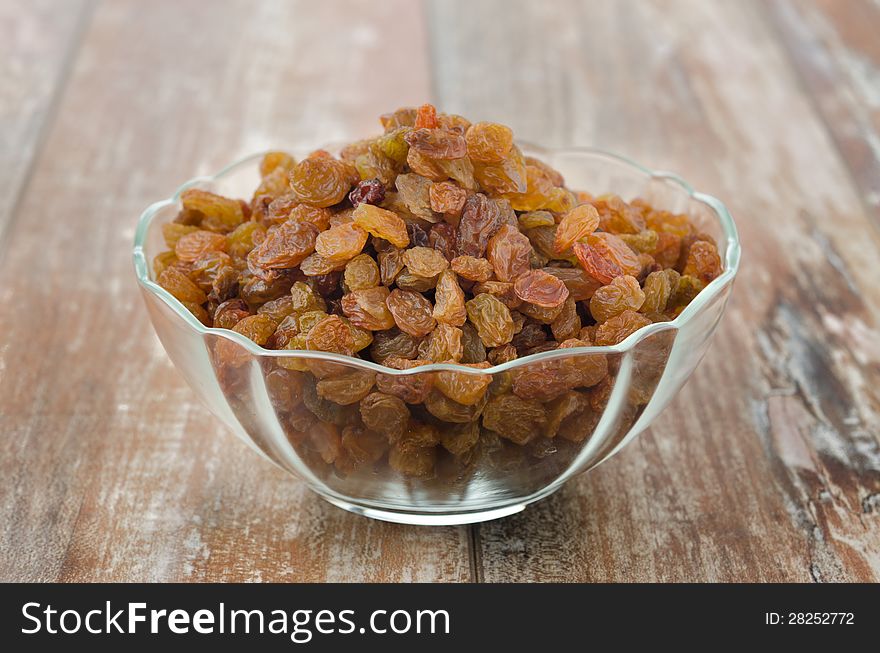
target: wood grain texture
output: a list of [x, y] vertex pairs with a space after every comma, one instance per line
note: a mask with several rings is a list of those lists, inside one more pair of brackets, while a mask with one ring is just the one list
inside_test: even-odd
[[[801, 581], [880, 580], [880, 222], [876, 222], [877, 160], [877, 7], [867, 2], [558, 1], [547, 3], [504, 0], [220, 2], [112, 0], [89, 11], [77, 2], [0, 4], [0, 54], [20, 72], [0, 80], [0, 230], [8, 214], [0, 272], [0, 319], [0, 580], [610, 581]], [[621, 454], [520, 515], [476, 527], [423, 529], [367, 521], [330, 507], [291, 478], [255, 457], [198, 405], [152, 333], [134, 282], [129, 255], [136, 215], [193, 174], [208, 173], [243, 154], [267, 147], [344, 140], [375, 132], [375, 116], [393, 106], [420, 103], [431, 94], [443, 110], [509, 123], [521, 138], [550, 145], [591, 144], [623, 153], [654, 167], [671, 169], [728, 203], [738, 222], [745, 252], [736, 292], [709, 354], [672, 406]], [[39, 20], [46, 32], [20, 31]]]
[[[247, 152], [276, 143], [321, 143], [377, 130], [376, 116], [390, 105], [422, 102], [428, 93], [426, 47], [419, 4], [404, 2], [163, 2], [112, 1], [97, 6], [33, 176], [8, 236], [9, 246], [0, 266], [2, 305], [26, 304], [26, 310], [0, 310], [0, 475], [4, 480], [0, 498], [0, 580], [265, 580], [469, 580], [467, 528], [415, 529], [374, 522], [332, 508], [282, 472], [259, 460], [198, 405], [154, 337], [137, 291], [129, 257], [136, 217], [143, 208], [194, 174], [209, 172]], [[413, 26], [388, 47], [381, 34], [392, 18]], [[399, 57], [401, 46], [414, 54]]]
[[86, 0], [71, 0], [62, 4], [46, 0], [30, 2], [6, 2], [0, 3], [0, 100], [0, 240], [26, 184], [33, 161], [42, 141], [47, 123], [51, 122], [54, 107], [64, 83], [69, 63], [74, 57], [83, 26], [88, 19], [90, 7]]
[[468, 2], [432, 2], [432, 40], [438, 102], [448, 110], [478, 117], [499, 115], [523, 138], [552, 145], [591, 144], [624, 153], [651, 166], [679, 171], [697, 187], [725, 199], [738, 221], [745, 254], [736, 292], [710, 352], [675, 402], [641, 438], [615, 458], [518, 516], [475, 527], [483, 579], [491, 581], [807, 581], [880, 579], [880, 393], [880, 308], [880, 241], [861, 204], [858, 190], [812, 102], [805, 94], [760, 6], [726, 2], [562, 2], [546, 3]]
[[763, 5], [773, 23], [808, 94], [813, 101], [858, 186], [868, 211], [880, 226], [880, 37], [880, 4], [870, 1], [798, 0], [775, 0]]

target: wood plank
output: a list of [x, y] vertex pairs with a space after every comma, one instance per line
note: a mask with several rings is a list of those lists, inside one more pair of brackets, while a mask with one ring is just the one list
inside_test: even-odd
[[[97, 7], [57, 116], [9, 236], [8, 253], [0, 266], [4, 281], [0, 296], [6, 307], [26, 300], [27, 310], [0, 310], [0, 431], [0, 475], [9, 491], [0, 493], [0, 580], [85, 581], [280, 580], [460, 581], [471, 578], [466, 528], [417, 529], [369, 521], [328, 506], [297, 482], [254, 456], [202, 408], [168, 361], [150, 327], [134, 282], [130, 253], [136, 217], [146, 204], [171, 192], [179, 182], [195, 174], [209, 172], [247, 152], [270, 145], [323, 143], [377, 130], [376, 116], [391, 106], [421, 102], [428, 94], [421, 7], [413, 2], [254, 2], [218, 3], [163, 1], [145, 5], [134, 0], [113, 0]], [[409, 26], [389, 42], [383, 35], [391, 22]]]
[[519, 137], [551, 145], [595, 145], [623, 153], [649, 165], [678, 171], [700, 188], [725, 200], [738, 220], [745, 254], [736, 292], [710, 351], [678, 398], [641, 438], [615, 458], [520, 515], [475, 527], [483, 578], [489, 581], [811, 581], [880, 579], [880, 393], [880, 308], [880, 243], [845, 167], [809, 98], [805, 97], [760, 9], [745, 3], [660, 2], [522, 3], [514, 13], [503, 0], [478, 3], [440, 0], [430, 3], [436, 96], [441, 107], [477, 118], [496, 117], [511, 124]]
[[0, 242], [10, 217], [27, 181], [33, 160], [41, 144], [45, 126], [50, 120], [53, 108], [60, 94], [67, 67], [88, 16], [88, 3], [84, 0], [73, 0], [61, 4], [47, 0], [37, 0], [24, 3], [0, 3], [0, 59], [3, 63], [3, 74], [0, 78]]
[[880, 37], [880, 6], [876, 2], [862, 1], [805, 0], [801, 1], [775, 0], [762, 5], [776, 29], [803, 84], [815, 105], [857, 184], [869, 212], [880, 226]]

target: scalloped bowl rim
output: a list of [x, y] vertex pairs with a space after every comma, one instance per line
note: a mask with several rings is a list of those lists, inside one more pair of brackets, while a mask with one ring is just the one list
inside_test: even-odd
[[[246, 164], [261, 158], [265, 151], [244, 156], [211, 175], [193, 177], [179, 186], [171, 197], [153, 203], [144, 210], [139, 219], [134, 241], [133, 260], [138, 282], [145, 289], [162, 300], [191, 328], [200, 334], [226, 338], [237, 343], [254, 355], [260, 357], [295, 358], [326, 360], [390, 375], [401, 376], [438, 371], [451, 371], [475, 375], [494, 374], [539, 362], [581, 354], [623, 354], [651, 335], [667, 330], [678, 330], [705, 307], [736, 277], [741, 257], [741, 247], [736, 227], [732, 217], [725, 205], [715, 197], [695, 190], [688, 182], [675, 173], [647, 168], [626, 157], [602, 149], [586, 147], [546, 148], [520, 141], [520, 146], [529, 151], [553, 155], [565, 154], [603, 156], [630, 167], [649, 177], [678, 185], [692, 199], [708, 206], [717, 216], [727, 243], [723, 273], [709, 283], [685, 309], [673, 320], [645, 325], [616, 345], [567, 348], [533, 354], [484, 369], [469, 367], [463, 365], [434, 363], [405, 370], [397, 370], [370, 361], [335, 353], [306, 350], [267, 350], [244, 336], [230, 330], [205, 326], [169, 292], [150, 279], [148, 265], [143, 247], [150, 224], [160, 210], [179, 203], [180, 194], [191, 187], [215, 182]], [[291, 151], [312, 151], [294, 147]], [[324, 145], [325, 150], [333, 145]]]

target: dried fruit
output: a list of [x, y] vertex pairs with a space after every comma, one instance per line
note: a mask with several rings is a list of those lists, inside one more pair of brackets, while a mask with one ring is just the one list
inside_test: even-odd
[[432, 315], [433, 309], [431, 302], [417, 292], [396, 289], [390, 293], [386, 301], [387, 306], [391, 313], [398, 328], [403, 331], [415, 337], [421, 337], [426, 335], [434, 329], [436, 323]]
[[642, 290], [637, 279], [628, 275], [614, 278], [611, 283], [600, 288], [593, 294], [589, 304], [591, 314], [599, 324], [627, 310], [638, 311], [641, 307], [645, 300], [645, 294]]
[[201, 189], [192, 188], [184, 191], [180, 197], [182, 205], [185, 210], [196, 211], [203, 215], [201, 226], [205, 229], [227, 232], [233, 229], [245, 220], [242, 205], [236, 200], [224, 197]]
[[501, 216], [497, 205], [483, 194], [477, 193], [472, 196], [465, 202], [458, 228], [456, 244], [456, 251], [459, 256], [464, 255], [482, 258], [489, 240], [501, 226]]
[[314, 154], [296, 164], [290, 173], [290, 186], [293, 192], [300, 201], [316, 207], [327, 207], [341, 202], [349, 191], [351, 184], [350, 176], [344, 165], [338, 160], [328, 156], [316, 156]]
[[435, 277], [448, 268], [449, 263], [445, 256], [440, 252], [434, 249], [427, 247], [413, 247], [403, 251], [403, 261], [411, 274], [423, 277]]
[[380, 285], [380, 273], [379, 268], [375, 260], [370, 256], [366, 254], [361, 254], [356, 256], [346, 264], [344, 274], [344, 280], [347, 287], [352, 291], [361, 290], [375, 287]]
[[314, 251], [319, 232], [316, 226], [308, 222], [285, 222], [269, 230], [264, 240], [252, 250], [248, 257], [248, 264], [253, 269], [281, 269], [292, 268], [300, 264], [310, 254]]
[[405, 222], [393, 212], [361, 202], [355, 209], [352, 215], [355, 224], [376, 237], [386, 240], [396, 247], [406, 247], [410, 242]]
[[466, 255], [454, 257], [450, 264], [453, 271], [463, 278], [471, 281], [482, 282], [490, 280], [493, 275], [493, 268], [491, 263], [487, 259]]
[[546, 420], [546, 413], [541, 403], [533, 400], [523, 399], [512, 394], [501, 394], [490, 399], [483, 410], [482, 421], [484, 427], [517, 444], [523, 445], [539, 435]]
[[389, 290], [383, 286], [370, 288], [356, 290], [342, 297], [341, 303], [342, 311], [352, 324], [371, 331], [379, 331], [393, 328], [396, 322], [386, 303], [389, 297]]
[[307, 331], [305, 343], [307, 349], [328, 352], [333, 352], [351, 356], [354, 352], [354, 340], [351, 331], [346, 323], [338, 316], [332, 315], [324, 318], [308, 330], [302, 328], [302, 321], [300, 325], [301, 331]]
[[364, 424], [368, 428], [387, 437], [389, 442], [395, 442], [400, 439], [406, 430], [410, 419], [410, 412], [406, 404], [396, 396], [379, 392], [374, 392], [361, 399], [359, 407], [360, 414]]
[[477, 330], [480, 337], [486, 346], [495, 347], [508, 343], [512, 340], [514, 333], [514, 326], [510, 311], [504, 304], [493, 295], [486, 293], [481, 293], [465, 304], [469, 320]]
[[495, 277], [502, 282], [511, 282], [530, 269], [530, 259], [533, 251], [529, 239], [525, 236], [515, 227], [504, 223], [489, 240], [486, 250], [486, 256], [493, 268]]
[[416, 128], [406, 134], [405, 139], [411, 150], [416, 150], [421, 155], [430, 159], [458, 159], [468, 154], [468, 148], [464, 138], [461, 134], [451, 130], [424, 128]]
[[609, 319], [597, 327], [594, 344], [598, 346], [604, 346], [615, 345], [623, 341], [630, 335], [639, 329], [652, 323], [649, 319], [642, 315], [631, 310], [626, 310], [621, 313]]
[[[705, 285], [721, 274], [721, 261], [715, 243], [700, 240], [695, 242], [690, 246], [682, 274], [692, 276], [698, 279]], [[178, 258], [185, 260], [178, 251]], [[182, 240], [192, 236], [184, 236]]]
[[428, 361], [441, 363], [452, 362], [459, 362], [463, 355], [463, 347], [461, 341], [462, 332], [459, 328], [446, 324], [441, 323], [419, 344], [419, 358]]
[[[380, 463], [413, 477], [465, 478], [481, 460], [511, 474], [539, 459], [556, 458], [553, 469], [563, 469], [600, 420], [618, 375], [618, 356], [578, 349], [618, 344], [645, 325], [674, 319], [723, 268], [716, 243], [685, 216], [653, 207], [645, 201], [569, 190], [561, 174], [541, 160], [523, 156], [509, 128], [495, 123], [474, 123], [426, 105], [382, 116], [383, 134], [343, 146], [339, 159], [320, 149], [298, 163], [285, 152], [269, 152], [260, 163], [260, 181], [249, 202], [194, 188], [181, 193], [182, 209], [161, 231], [168, 249], [152, 258], [154, 279], [203, 325], [237, 331], [256, 343], [246, 348], [236, 340], [212, 337], [211, 357], [224, 392], [244, 389], [256, 346], [279, 352], [260, 361], [274, 410], [302, 460], [318, 474], [334, 473], [343, 477]], [[630, 412], [647, 401], [665, 364], [665, 356], [640, 355], [634, 374], [646, 388], [629, 388]], [[360, 369], [307, 352], [331, 352], [384, 365], [386, 371]], [[532, 360], [489, 375], [484, 369], [524, 357]], [[474, 368], [424, 372], [425, 365], [467, 365]]]
[[359, 402], [369, 394], [375, 382], [375, 373], [370, 371], [353, 369], [344, 374], [323, 379], [317, 382], [316, 389], [319, 396], [341, 405], [347, 405]]
[[624, 274], [623, 269], [616, 263], [601, 255], [598, 250], [588, 243], [578, 243], [573, 244], [573, 250], [586, 274], [599, 283], [604, 285], [609, 283], [616, 277]]
[[466, 134], [467, 153], [471, 160], [488, 163], [495, 163], [503, 161], [511, 152], [513, 145], [513, 132], [507, 127], [498, 123], [484, 122], [478, 122], [469, 127]]
[[594, 206], [587, 204], [582, 204], [567, 212], [558, 225], [555, 235], [554, 244], [554, 249], [557, 254], [562, 254], [566, 251], [577, 241], [594, 232], [599, 224], [599, 215]]
[[204, 291], [182, 272], [178, 269], [174, 267], [168, 267], [158, 276], [157, 283], [177, 299], [182, 302], [190, 302], [196, 304], [202, 304], [207, 301], [207, 297]]
[[[356, 223], [345, 223], [333, 227], [319, 234], [315, 242], [314, 249], [324, 259], [329, 262], [345, 263], [361, 252], [367, 240], [367, 232]], [[361, 206], [371, 206], [365, 204]]]
[[464, 205], [467, 198], [467, 192], [456, 184], [448, 181], [432, 183], [429, 189], [429, 202], [431, 210], [438, 213], [442, 213], [452, 217], [458, 218], [461, 214]]
[[385, 185], [377, 178], [361, 181], [349, 194], [349, 199], [355, 209], [361, 203], [373, 205], [380, 205], [385, 198]]
[[535, 306], [552, 309], [560, 306], [566, 300], [569, 295], [568, 289], [562, 280], [542, 270], [531, 270], [517, 278], [514, 284], [514, 292], [519, 299]]
[[435, 304], [432, 315], [437, 322], [459, 327], [465, 323], [467, 316], [465, 305], [465, 294], [458, 282], [456, 273], [451, 270], [444, 270], [440, 275], [437, 282], [435, 293]]

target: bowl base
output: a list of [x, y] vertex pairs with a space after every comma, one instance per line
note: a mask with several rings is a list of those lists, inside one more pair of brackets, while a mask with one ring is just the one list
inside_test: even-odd
[[482, 510], [454, 513], [434, 513], [382, 508], [354, 503], [334, 497], [319, 493], [321, 497], [333, 505], [353, 513], [378, 520], [411, 525], [428, 526], [439, 526], [462, 525], [487, 521], [502, 518], [523, 511], [528, 504], [537, 499]]

